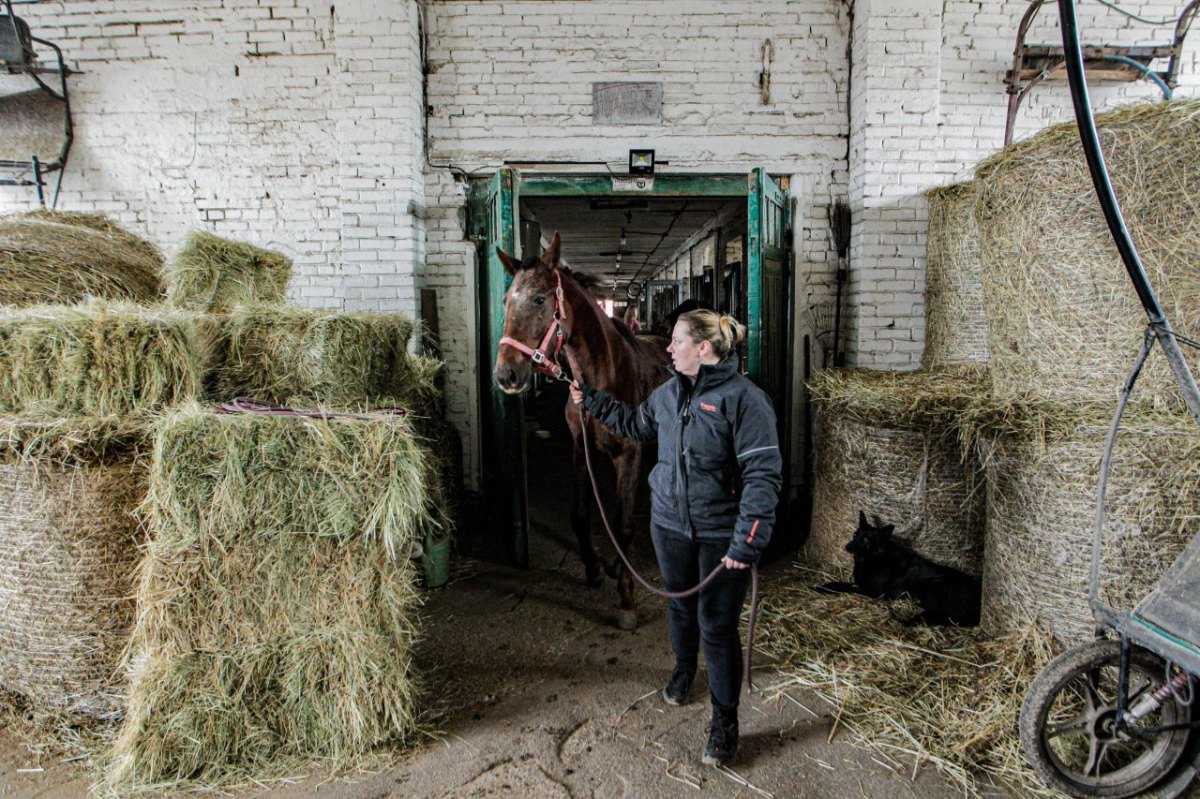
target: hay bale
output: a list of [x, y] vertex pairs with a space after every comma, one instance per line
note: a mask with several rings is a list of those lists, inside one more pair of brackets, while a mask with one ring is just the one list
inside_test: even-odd
[[282, 771], [303, 758], [320, 757], [342, 766], [380, 742], [402, 740], [413, 730], [415, 689], [411, 661], [418, 601], [410, 549], [440, 523], [431, 464], [424, 458], [407, 422], [394, 416], [363, 420], [211, 414], [192, 407], [165, 416], [155, 440], [146, 513], [151, 539], [141, 569], [137, 621], [131, 646], [132, 683], [127, 715], [114, 746], [108, 781], [118, 786], [192, 780], [210, 784]]
[[[344, 313], [311, 309], [254, 307], [236, 309], [228, 318], [221, 336], [218, 374], [213, 391], [220, 400], [245, 395], [291, 405], [328, 404], [398, 404], [410, 394], [414, 381], [432, 381], [438, 370], [426, 361], [412, 362], [405, 351], [414, 325], [400, 315], [372, 313]], [[415, 399], [428, 399], [432, 390], [422, 382]]]
[[975, 188], [973, 182], [928, 190], [929, 216], [927, 243], [925, 307], [926, 337], [922, 368], [928, 370], [949, 367], [986, 363], [989, 357], [981, 275], [981, 258], [978, 226], [975, 221]]
[[0, 305], [34, 305], [46, 303], [77, 303], [90, 297], [147, 302], [159, 301], [164, 291], [160, 279], [162, 259], [153, 246], [110, 222], [94, 216], [45, 212], [0, 217]]
[[808, 385], [819, 416], [811, 534], [804, 551], [809, 563], [851, 565], [851, 557], [844, 548], [857, 526], [860, 509], [871, 519], [896, 525], [896, 539], [926, 558], [978, 575], [981, 571], [984, 493], [981, 474], [960, 443], [958, 432], [960, 410], [982, 391], [986, 380], [979, 372], [875, 372], [864, 370], [830, 370], [817, 373]]
[[75, 419], [42, 424], [4, 418], [0, 428], [7, 433], [0, 441], [0, 688], [22, 695], [37, 716], [67, 715], [111, 719], [121, 713], [124, 684], [117, 666], [132, 627], [134, 612], [133, 589], [140, 537], [135, 509], [145, 496], [146, 468], [138, 456], [147, 428], [133, 429], [127, 421]]
[[211, 346], [211, 325], [196, 316], [177, 312], [154, 311], [133, 305], [95, 302], [84, 305], [0, 309], [0, 413], [43, 417], [119, 415], [141, 410], [160, 409], [200, 395]]
[[128, 231], [103, 214], [61, 211], [42, 208], [23, 213], [24, 218], [85, 228], [98, 232], [118, 246], [138, 255], [145, 262], [155, 264], [156, 271], [161, 271], [163, 260], [161, 251], [152, 243]]
[[[1097, 395], [1115, 397], [1137, 353], [1146, 319], [1114, 246], [1097, 201], [1074, 123], [1052, 127], [984, 161], [977, 171], [978, 199], [976, 214], [981, 236], [984, 292], [995, 393], [998, 398], [1015, 399], [1035, 393], [1064, 403]], [[1170, 320], [1181, 334], [1200, 336], [1200, 283], [1194, 265], [1200, 261], [1200, 171], [1195, 143], [1200, 136], [1200, 100], [1187, 100], [1130, 107], [1096, 118], [1116, 194], [1151, 281]], [[1138, 392], [1165, 402], [1182, 405], [1175, 383], [1163, 359], [1152, 359], [1143, 371]], [[1199, 353], [1187, 351], [1193, 370], [1200, 366]]]
[[1033, 627], [995, 639], [976, 629], [909, 627], [898, 621], [912, 614], [911, 603], [878, 601], [855, 595], [819, 595], [810, 589], [840, 575], [801, 568], [763, 594], [758, 645], [776, 659], [779, 678], [772, 689], [781, 694], [794, 687], [815, 694], [835, 707], [835, 728], [850, 730], [852, 743], [862, 744], [906, 774], [918, 765], [931, 765], [961, 788], [964, 796], [994, 795], [996, 787], [1007, 788], [1005, 796], [1051, 796], [1026, 761], [1018, 738], [1017, 719], [1028, 685], [1052, 657], [1050, 642]]
[[[1089, 407], [1039, 419], [1036, 413], [1026, 410], [1022, 425], [1009, 423], [983, 434], [987, 481], [987, 528], [983, 591], [982, 626], [1000, 634], [1033, 620], [1062, 643], [1075, 643], [1090, 639], [1095, 627], [1088, 600], [1094, 518], [1100, 459], [1111, 410]], [[1200, 520], [1200, 444], [1191, 418], [1132, 408], [1127, 414], [1116, 447], [1106, 500], [1106, 535], [1101, 570], [1101, 597], [1110, 604], [1130, 611], [1180, 552]]]
[[200, 311], [225, 312], [243, 304], [281, 304], [291, 275], [292, 261], [280, 253], [242, 242], [233, 241], [203, 232], [193, 232], [166, 270], [169, 301], [177, 307]]
[[5, 94], [0, 97], [0, 160], [16, 161], [29, 163], [35, 154], [44, 165], [56, 161], [61, 155], [65, 137], [64, 122], [66, 115], [66, 105], [64, 101], [39, 88], [33, 88], [27, 91], [11, 92], [10, 86], [5, 86]]

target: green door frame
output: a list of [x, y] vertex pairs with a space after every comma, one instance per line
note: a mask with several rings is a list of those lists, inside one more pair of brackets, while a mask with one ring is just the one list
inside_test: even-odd
[[772, 349], [784, 342], [766, 340], [770, 331], [766, 329], [769, 323], [783, 321], [772, 317], [776, 298], [766, 296], [765, 291], [768, 281], [778, 277], [785, 266], [787, 219], [787, 193], [760, 167], [750, 172], [748, 190], [747, 291], [748, 353], [747, 373], [750, 378], [761, 385], [766, 381], [774, 388], [775, 382], [781, 376], [775, 371], [779, 357], [773, 357]]
[[[482, 180], [472, 185], [468, 197], [472, 233], [487, 244], [481, 267], [481, 306], [478, 311], [485, 344], [481, 354], [481, 395], [490, 400], [484, 403], [483, 457], [485, 493], [501, 498], [489, 505], [503, 514], [513, 534], [515, 560], [522, 566], [529, 566], [527, 499], [523, 400], [500, 393], [492, 378], [492, 367], [503, 329], [503, 297], [511, 281], [495, 253], [496, 244], [520, 257], [519, 198], [592, 197], [710, 197], [747, 198], [748, 209], [745, 263], [748, 338], [747, 369], [750, 377], [761, 385], [771, 367], [783, 368], [784, 374], [770, 375], [786, 394], [790, 389], [790, 363], [766, 356], [763, 349], [790, 354], [790, 340], [768, 342], [762, 319], [765, 300], [782, 299], [790, 317], [791, 298], [764, 298], [764, 276], [774, 269], [788, 270], [788, 192], [760, 167], [747, 174], [653, 176], [646, 179], [617, 175], [523, 175], [507, 166], [494, 173], [485, 192]], [[785, 397], [773, 396], [778, 411], [785, 416], [790, 407]], [[782, 433], [788, 426], [781, 417]], [[504, 502], [503, 492], [512, 499]]]
[[[745, 194], [746, 176], [741, 175], [656, 176], [641, 179], [615, 175], [531, 176], [521, 177], [520, 194], [524, 197], [589, 197], [634, 196], [657, 197], [739, 197]], [[640, 179], [642, 188], [637, 187]]]
[[521, 241], [519, 219], [519, 172], [503, 167], [492, 177], [484, 197], [486, 226], [483, 280], [485, 302], [479, 310], [485, 345], [481, 353], [480, 395], [485, 398], [483, 431], [484, 451], [482, 455], [485, 500], [503, 529], [510, 529], [512, 537], [511, 555], [518, 566], [529, 567], [526, 445], [524, 434], [524, 399], [503, 393], [497, 386], [492, 376], [494, 362], [503, 333], [503, 308], [504, 296], [512, 282], [497, 254], [498, 247], [516, 258], [521, 258]]

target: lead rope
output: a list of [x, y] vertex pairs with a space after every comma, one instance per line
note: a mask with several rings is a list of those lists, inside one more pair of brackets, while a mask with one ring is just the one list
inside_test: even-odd
[[[588, 414], [582, 403], [577, 406], [580, 416], [585, 460], [597, 507], [609, 538], [625, 566], [645, 589], [656, 595], [670, 599], [681, 599], [696, 594], [713, 581], [721, 570], [726, 568], [723, 563], [718, 566], [693, 588], [678, 592], [672, 592], [656, 587], [645, 579], [635, 568], [619, 544], [607, 517], [598, 487], [591, 462], [587, 431]], [[753, 692], [751, 665], [754, 635], [759, 597], [757, 564], [751, 564], [751, 603], [748, 624], [747, 642], [744, 654], [744, 672], [747, 691]], [[569, 344], [565, 349], [573, 374], [577, 376], [582, 374]], [[577, 380], [558, 378], [579, 388]]]

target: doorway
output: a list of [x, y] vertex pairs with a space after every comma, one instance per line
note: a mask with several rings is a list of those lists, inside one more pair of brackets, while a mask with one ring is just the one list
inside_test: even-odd
[[[774, 180], [762, 169], [736, 176], [659, 176], [637, 179], [615, 176], [525, 176], [507, 167], [474, 187], [471, 213], [486, 241], [480, 259], [481, 396], [486, 398], [483, 416], [483, 481], [486, 502], [508, 558], [522, 566], [557, 568], [567, 556], [578, 560], [569, 517], [572, 488], [571, 445], [563, 416], [567, 396], [565, 386], [539, 378], [527, 396], [516, 398], [501, 393], [492, 382], [492, 366], [503, 329], [503, 295], [511, 281], [495, 253], [497, 247], [518, 257], [538, 253], [557, 231], [563, 243], [563, 261], [588, 283], [587, 287], [609, 314], [647, 332], [666, 333], [666, 315], [689, 298], [742, 320], [749, 330], [742, 363], [747, 375], [767, 391], [775, 402], [785, 454], [790, 438], [791, 334], [790, 219], [786, 181]], [[602, 488], [610, 476], [600, 474]]]

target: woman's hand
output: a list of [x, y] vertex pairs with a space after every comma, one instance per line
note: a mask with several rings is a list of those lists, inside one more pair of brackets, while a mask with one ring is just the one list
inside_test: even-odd
[[722, 558], [722, 564], [729, 569], [744, 569], [749, 568], [750, 564], [745, 563], [731, 559], [728, 555], [727, 555]]
[[572, 382], [569, 388], [571, 398], [574, 404], [578, 405], [582, 403], [583, 399], [583, 396], [581, 391], [576, 383]]

